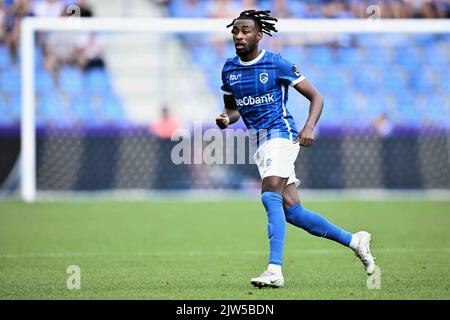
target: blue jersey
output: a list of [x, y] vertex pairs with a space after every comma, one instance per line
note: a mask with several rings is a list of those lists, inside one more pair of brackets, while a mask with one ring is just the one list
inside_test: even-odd
[[238, 110], [247, 128], [257, 133], [263, 131], [267, 135], [264, 139], [268, 140], [272, 138], [279, 137], [294, 140], [298, 134], [294, 120], [292, 116], [286, 107], [288, 96], [288, 88], [300, 82], [304, 79], [297, 67], [281, 57], [281, 55], [262, 50], [258, 57], [251, 61], [247, 62], [242, 61], [238, 56], [231, 58], [226, 61], [222, 71], [222, 80], [223, 84], [221, 88], [222, 93], [226, 95], [233, 95], [235, 99]]

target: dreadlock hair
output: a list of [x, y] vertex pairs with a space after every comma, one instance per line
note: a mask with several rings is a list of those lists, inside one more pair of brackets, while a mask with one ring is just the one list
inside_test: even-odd
[[258, 11], [251, 9], [253, 10], [246, 10], [241, 12], [239, 16], [232, 21], [227, 27], [228, 28], [232, 26], [238, 19], [249, 19], [253, 20], [260, 30], [267, 35], [272, 36], [270, 31], [277, 32], [279, 31], [274, 27], [275, 23], [270, 21], [278, 22], [278, 19], [270, 16], [271, 10], [264, 10]]

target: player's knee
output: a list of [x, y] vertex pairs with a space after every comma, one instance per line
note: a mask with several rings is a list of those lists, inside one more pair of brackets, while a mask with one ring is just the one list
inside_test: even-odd
[[277, 203], [281, 204], [282, 203], [282, 199], [281, 195], [275, 192], [271, 192], [270, 191], [266, 192], [263, 192], [261, 196], [261, 200], [267, 211], [274, 205], [277, 205]]
[[281, 194], [281, 192], [284, 186], [283, 185], [283, 181], [280, 177], [278, 180], [278, 177], [270, 177], [264, 179], [262, 185], [262, 193], [267, 192], [273, 192]]
[[293, 199], [295, 198], [288, 196], [290, 195], [283, 194], [283, 206], [286, 211], [298, 204], [300, 204], [299, 203], [298, 199]]

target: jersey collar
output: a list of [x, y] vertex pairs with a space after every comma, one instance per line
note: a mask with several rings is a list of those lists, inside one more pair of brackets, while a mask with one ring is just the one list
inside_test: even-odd
[[241, 65], [247, 66], [252, 65], [256, 63], [263, 57], [266, 52], [266, 50], [262, 49], [260, 54], [254, 59], [250, 61], [242, 61], [239, 57], [239, 61]]

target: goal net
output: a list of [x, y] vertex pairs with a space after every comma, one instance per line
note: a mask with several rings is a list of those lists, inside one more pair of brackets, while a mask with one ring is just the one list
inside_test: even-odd
[[[11, 111], [20, 106], [20, 175], [22, 199], [32, 201], [41, 194], [56, 192], [71, 194], [78, 192], [116, 192], [135, 193], [219, 190], [252, 191], [259, 190], [260, 178], [251, 158], [251, 148], [242, 120], [230, 129], [219, 134], [215, 131], [214, 117], [222, 112], [221, 69], [226, 59], [235, 55], [227, 19], [104, 19], [47, 19], [27, 18], [22, 25], [20, 67], [10, 67], [7, 87], [3, 86], [5, 110]], [[450, 188], [450, 23], [445, 20], [283, 20], [278, 25], [279, 32], [273, 37], [263, 37], [260, 47], [279, 53], [298, 67], [301, 72], [324, 96], [325, 107], [317, 128], [315, 147], [301, 150], [295, 167], [303, 189], [397, 189], [430, 190]], [[308, 116], [308, 101], [290, 87], [287, 108], [293, 115], [299, 130]], [[14, 135], [12, 121], [5, 120], [1, 130], [3, 143]], [[9, 120], [14, 119], [14, 112], [9, 112]]]

